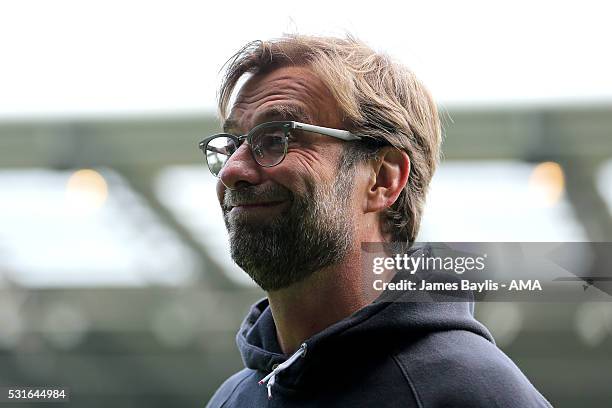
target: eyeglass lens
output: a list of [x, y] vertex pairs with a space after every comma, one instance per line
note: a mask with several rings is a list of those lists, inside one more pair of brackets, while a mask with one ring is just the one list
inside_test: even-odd
[[[286, 151], [286, 138], [284, 128], [277, 126], [273, 127], [264, 127], [257, 130], [250, 135], [250, 148], [257, 163], [265, 167], [270, 167], [279, 164], [284, 158]], [[221, 135], [209, 141], [206, 147], [206, 158], [209, 169], [213, 175], [218, 176], [222, 168], [232, 155], [238, 148], [238, 144], [236, 140], [227, 136]]]

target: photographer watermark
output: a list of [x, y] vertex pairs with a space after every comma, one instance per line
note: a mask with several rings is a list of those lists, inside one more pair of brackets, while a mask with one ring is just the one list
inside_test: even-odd
[[417, 243], [408, 248], [403, 243], [362, 243], [362, 268], [366, 290], [382, 293], [397, 292], [402, 294], [392, 296], [392, 301], [463, 301], [468, 300], [491, 301], [568, 301], [572, 302], [612, 300], [612, 243], [471, 243]]

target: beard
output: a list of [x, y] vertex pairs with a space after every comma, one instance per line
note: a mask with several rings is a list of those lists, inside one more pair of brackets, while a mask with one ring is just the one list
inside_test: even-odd
[[[260, 186], [248, 186], [235, 190], [226, 190], [223, 207], [224, 219], [229, 235], [232, 259], [264, 290], [269, 291], [282, 289], [304, 280], [320, 269], [342, 262], [352, 248], [353, 240], [354, 222], [349, 204], [353, 187], [354, 171], [346, 170], [340, 172], [332, 186], [327, 188], [318, 187], [312, 182], [306, 182], [307, 191], [303, 194], [295, 194], [279, 184], [264, 187]], [[229, 212], [230, 203], [245, 200], [280, 201], [289, 199], [289, 207], [279, 214], [265, 221], [254, 222]]]

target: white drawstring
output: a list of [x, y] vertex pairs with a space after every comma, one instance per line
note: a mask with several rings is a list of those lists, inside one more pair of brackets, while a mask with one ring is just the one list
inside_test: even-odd
[[287, 368], [291, 366], [299, 357], [303, 357], [306, 353], [307, 344], [303, 343], [297, 351], [290, 357], [284, 362], [280, 364], [275, 368], [267, 375], [259, 381], [259, 384], [266, 384], [268, 395], [268, 399], [272, 398], [271, 388], [275, 383], [276, 375]]

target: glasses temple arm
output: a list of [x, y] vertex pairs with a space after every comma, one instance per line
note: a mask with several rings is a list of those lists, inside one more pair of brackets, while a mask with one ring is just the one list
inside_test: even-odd
[[331, 128], [313, 125], [297, 122], [292, 122], [292, 127], [301, 130], [308, 131], [325, 135], [333, 137], [347, 141], [361, 140], [361, 137], [353, 134], [346, 130], [342, 130]]

